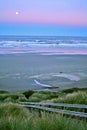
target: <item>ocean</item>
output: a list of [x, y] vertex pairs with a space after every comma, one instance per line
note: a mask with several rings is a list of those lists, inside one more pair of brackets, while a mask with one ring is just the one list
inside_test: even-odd
[[87, 87], [87, 37], [70, 37], [44, 36], [0, 36], [0, 90], [15, 91], [35, 90], [42, 91], [42, 90], [47, 91], [56, 91], [69, 88], [76, 87]]
[[47, 54], [45, 55], [50, 54], [87, 54], [87, 37], [65, 37], [49, 36], [50, 37], [46, 36], [0, 36], [0, 54], [4, 54], [19, 53], [34, 53], [32, 52]]

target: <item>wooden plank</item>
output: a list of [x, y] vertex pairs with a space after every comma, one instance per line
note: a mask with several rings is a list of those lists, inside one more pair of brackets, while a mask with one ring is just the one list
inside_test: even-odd
[[32, 109], [36, 109], [50, 112], [58, 113], [72, 116], [80, 117], [87, 118], [87, 113], [81, 112], [72, 111], [68, 110], [64, 110], [52, 108], [39, 106], [35, 105], [20, 105], [30, 109], [31, 108]]
[[29, 105], [35, 105], [48, 106], [54, 106], [55, 108], [55, 106], [59, 107], [63, 107], [76, 108], [87, 109], [87, 105], [83, 104], [74, 104], [60, 103], [43, 103], [29, 102], [20, 102], [20, 104]]

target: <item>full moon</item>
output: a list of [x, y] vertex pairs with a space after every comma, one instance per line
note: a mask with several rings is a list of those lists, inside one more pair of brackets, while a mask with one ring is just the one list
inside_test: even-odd
[[19, 12], [16, 12], [16, 15], [19, 15]]

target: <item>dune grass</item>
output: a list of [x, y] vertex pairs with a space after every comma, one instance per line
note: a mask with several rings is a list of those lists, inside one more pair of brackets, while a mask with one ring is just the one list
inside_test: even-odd
[[72, 88], [70, 89], [63, 90], [60, 92], [36, 92], [31, 95], [28, 99], [28, 101], [33, 102], [48, 101], [54, 102], [57, 103], [58, 102], [59, 103], [63, 103], [78, 104], [87, 104], [87, 88]]
[[48, 113], [42, 112], [40, 117], [37, 112], [31, 112], [27, 109], [17, 105], [18, 104], [4, 103], [6, 104], [1, 104], [0, 107], [0, 130], [87, 130], [87, 125], [86, 120], [73, 119], [73, 118], [68, 117], [64, 117], [63, 115]]
[[25, 97], [26, 96], [21, 93], [15, 93], [17, 92], [13, 93], [9, 92], [10, 93], [0, 93], [0, 102], [14, 102], [15, 103], [21, 101], [27, 101], [27, 98]]
[[15, 104], [11, 104], [5, 103], [6, 104], [1, 104], [0, 107], [0, 130], [29, 130], [27, 129], [30, 124], [28, 124], [28, 119], [32, 118], [31, 117], [31, 114], [29, 112], [26, 108], [22, 108], [22, 107]]
[[14, 103], [23, 102], [38, 102], [45, 101], [49, 101], [57, 103], [57, 102], [60, 103], [66, 103], [81, 104], [87, 104], [87, 89], [85, 88], [73, 88], [65, 90], [64, 90], [60, 92], [48, 92], [40, 91], [42, 92], [37, 92], [30, 90], [23, 92], [13, 92], [15, 93], [10, 92], [0, 91], [0, 102], [10, 102]]
[[58, 97], [58, 93], [50, 92], [35, 92], [31, 90], [29, 90], [22, 93], [21, 91], [20, 93], [14, 92], [15, 93], [10, 92], [4, 93], [6, 92], [1, 92], [0, 95], [0, 102], [11, 102], [16, 103], [21, 101], [24, 102], [40, 102], [41, 101], [50, 99]]
[[83, 119], [67, 117], [60, 114], [54, 114], [50, 113], [50, 114], [45, 112], [41, 112], [41, 114], [39, 117], [38, 111], [30, 111], [26, 108], [24, 108], [21, 106], [17, 105], [18, 102], [23, 101], [38, 101], [36, 102], [45, 101], [57, 102], [68, 103], [87, 104], [87, 92], [86, 90], [76, 89], [70, 89], [68, 90], [64, 90], [61, 92], [55, 92], [57, 93], [51, 92], [35, 92], [30, 90], [22, 93], [23, 92], [17, 93], [17, 92], [15, 93], [0, 91], [0, 103], [1, 101], [0, 108], [0, 130], [87, 130], [87, 124], [85, 118], [83, 121]]
[[30, 90], [23, 92], [13, 92], [15, 93], [4, 91], [0, 91], [0, 102], [10, 102], [17, 103], [21, 101], [22, 102], [34, 102], [47, 101], [62, 103], [71, 103], [76, 104], [74, 103], [79, 104], [87, 104], [87, 88], [72, 88], [70, 89], [64, 90], [60, 92], [50, 92], [46, 91], [48, 92], [40, 91], [42, 92], [37, 92]]
[[23, 117], [22, 116], [26, 118], [26, 116], [27, 118], [29, 114], [27, 113], [29, 113], [27, 109], [25, 108], [23, 108], [16, 104], [10, 103], [4, 103], [0, 105], [0, 117], [6, 117], [10, 116], [15, 117], [21, 117], [19, 116]]
[[30, 96], [28, 101], [33, 102], [39, 102], [45, 100], [52, 99], [58, 97], [58, 93], [50, 92], [36, 92], [34, 93]]
[[77, 92], [69, 93], [59, 97], [51, 100], [52, 102], [59, 103], [64, 103], [77, 104], [87, 104], [87, 92], [85, 92], [81, 91], [83, 92], [79, 91]]

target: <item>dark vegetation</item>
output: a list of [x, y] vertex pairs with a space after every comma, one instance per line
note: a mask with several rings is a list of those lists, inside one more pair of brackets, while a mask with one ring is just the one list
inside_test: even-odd
[[87, 104], [87, 88], [73, 88], [69, 89], [63, 90], [59, 92], [39, 91], [41, 92], [29, 90], [24, 92], [13, 92], [15, 93], [4, 91], [0, 91], [0, 102], [11, 102], [15, 103], [22, 102], [38, 102], [45, 101], [56, 102], [57, 104], [57, 102], [61, 103], [59, 102], [66, 103], [72, 103], [83, 104]]
[[87, 93], [87, 88], [72, 88], [68, 89], [62, 90], [63, 93], [71, 93], [81, 91], [86, 91]]

